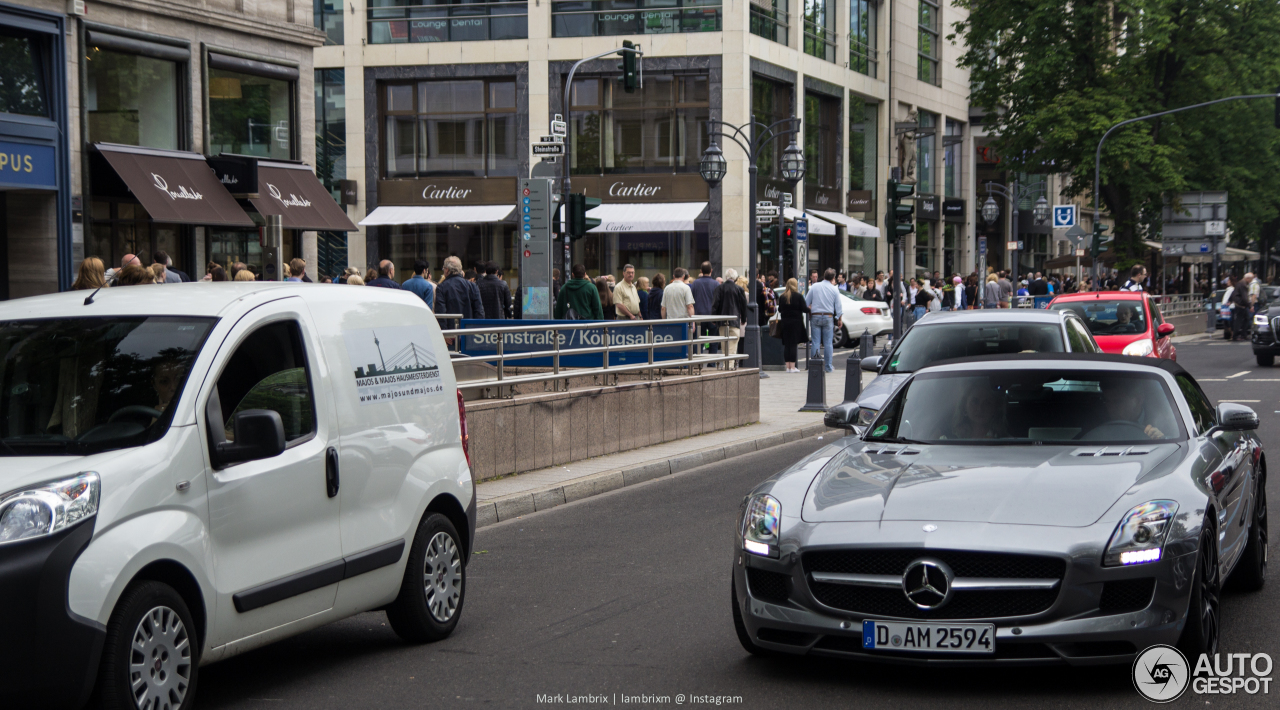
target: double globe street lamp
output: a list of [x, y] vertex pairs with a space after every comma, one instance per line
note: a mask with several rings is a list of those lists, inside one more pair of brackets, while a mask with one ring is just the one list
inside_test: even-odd
[[[981, 208], [982, 219], [989, 224], [995, 224], [1000, 215], [1000, 208], [992, 195], [999, 195], [1006, 199], [1012, 207], [1012, 235], [1010, 241], [1016, 244], [1019, 240], [1019, 203], [1023, 200], [1047, 190], [1047, 183], [1043, 180], [1027, 185], [1022, 185], [1015, 179], [1009, 187], [991, 182], [984, 183], [989, 196]], [[1036, 225], [1043, 225], [1048, 221], [1050, 214], [1050, 207], [1044, 195], [1040, 194], [1032, 209], [1033, 218]], [[1012, 251], [1012, 279], [1015, 290], [1018, 282], [1019, 262], [1019, 250], [1015, 247]]]
[[[756, 210], [757, 196], [757, 160], [763, 148], [780, 136], [798, 134], [801, 123], [800, 118], [787, 118], [766, 126], [761, 122], [753, 121], [740, 127], [716, 120], [708, 120], [711, 142], [702, 155], [699, 165], [700, 176], [713, 188], [721, 182], [727, 173], [727, 162], [714, 137], [720, 136], [737, 143], [745, 152], [749, 161], [749, 208], [750, 212], [748, 256], [748, 288], [747, 297], [748, 309], [745, 340], [747, 358], [746, 367], [760, 368], [761, 377], [766, 377], [762, 367], [760, 331], [756, 293], [758, 287], [758, 230]], [[779, 167], [782, 177], [793, 186], [804, 178], [806, 167], [803, 152], [793, 137], [780, 159]], [[755, 128], [762, 129], [752, 139], [751, 134]]]

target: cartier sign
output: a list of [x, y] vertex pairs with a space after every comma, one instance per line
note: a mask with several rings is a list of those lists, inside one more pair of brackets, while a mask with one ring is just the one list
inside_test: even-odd
[[873, 193], [869, 190], [849, 190], [847, 200], [847, 210], [850, 212], [859, 212], [863, 213], [872, 211]]
[[765, 182], [762, 186], [762, 198], [776, 203], [780, 201], [783, 194], [792, 194], [792, 188], [785, 183], [769, 182]]
[[806, 208], [840, 212], [839, 190], [806, 186], [806, 200], [805, 204]]
[[476, 178], [440, 177], [430, 178], [380, 180], [378, 186], [378, 205], [402, 205], [425, 206], [460, 205], [513, 204], [516, 198], [516, 178]]
[[583, 176], [573, 176], [572, 191], [601, 199], [605, 203], [703, 202], [709, 200], [709, 189], [698, 173], [685, 174], [650, 174]]

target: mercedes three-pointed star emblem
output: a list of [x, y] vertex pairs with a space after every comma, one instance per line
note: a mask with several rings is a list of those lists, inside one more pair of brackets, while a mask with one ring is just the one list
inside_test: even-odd
[[902, 587], [905, 595], [909, 601], [921, 610], [934, 610], [943, 606], [951, 599], [953, 588], [954, 573], [943, 561], [930, 558], [920, 558], [910, 563], [903, 574]]

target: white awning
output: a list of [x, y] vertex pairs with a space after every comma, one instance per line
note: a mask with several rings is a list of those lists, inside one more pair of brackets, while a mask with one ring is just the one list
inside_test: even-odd
[[[820, 218], [816, 219], [808, 219], [808, 234], [823, 236], [836, 236], [836, 231], [835, 226], [832, 222]], [[804, 212], [792, 208], [784, 208], [783, 213], [785, 218], [793, 221], [797, 219], [809, 217]], [[813, 211], [809, 211], [809, 215], [817, 216]]]
[[816, 210], [808, 210], [809, 214], [830, 222], [845, 226], [847, 230], [848, 236], [878, 238], [881, 232], [878, 228], [856, 219], [839, 213]]
[[456, 206], [379, 206], [358, 223], [362, 226], [369, 226], [462, 223], [491, 223], [505, 221], [515, 209], [515, 205], [460, 205]]
[[587, 212], [588, 217], [601, 220], [601, 224], [588, 231], [593, 233], [634, 232], [663, 232], [694, 231], [694, 223], [707, 207], [707, 202], [681, 202], [679, 203], [616, 203], [602, 204]]

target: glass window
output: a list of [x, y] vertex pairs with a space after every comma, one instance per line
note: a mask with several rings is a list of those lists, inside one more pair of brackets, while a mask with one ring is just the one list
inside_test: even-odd
[[1060, 327], [1055, 324], [1026, 324], [1006, 325], [992, 323], [984, 324], [931, 325], [911, 328], [903, 337], [901, 345], [892, 352], [885, 370], [885, 374], [913, 372], [939, 360], [997, 354], [1009, 354], [1027, 352], [1063, 352], [1065, 348]]
[[1093, 335], [1132, 335], [1147, 332], [1147, 325], [1141, 301], [1135, 300], [1090, 300], [1082, 301], [1059, 302], [1051, 305], [1051, 310], [1071, 310], [1081, 317]]
[[265, 409], [277, 412], [282, 419], [286, 442], [294, 442], [314, 434], [316, 430], [316, 419], [305, 351], [298, 323], [290, 321], [271, 323], [256, 330], [240, 344], [227, 363], [217, 382], [218, 401], [221, 408], [226, 441], [234, 441], [232, 422], [236, 413], [251, 409]]
[[839, 127], [840, 103], [838, 99], [812, 94], [806, 94], [804, 100], [804, 145], [806, 164], [805, 185], [837, 188], [839, 182]]
[[788, 40], [789, 22], [788, 4], [787, 0], [755, 0], [749, 4], [750, 10], [750, 31], [757, 35], [785, 45], [789, 44]]
[[86, 54], [86, 80], [85, 95], [89, 142], [106, 142], [173, 150], [179, 149], [179, 114], [178, 110], [179, 78], [178, 63], [89, 47]]
[[466, 270], [491, 261], [496, 264], [513, 293], [519, 293], [519, 275], [520, 259], [517, 249], [516, 226], [512, 223], [496, 222], [485, 224], [454, 224], [400, 225], [380, 228], [379, 233], [379, 254], [383, 254], [395, 264], [398, 279], [402, 281], [412, 275], [412, 266], [415, 260], [424, 259], [436, 269], [449, 256], [459, 256]]
[[835, 8], [828, 5], [828, 0], [804, 0], [804, 23], [803, 50], [807, 54], [831, 61], [835, 61], [835, 33], [833, 29], [834, 22]]
[[872, 205], [874, 210], [878, 181], [876, 177], [878, 148], [878, 112], [879, 104], [850, 94], [849, 190], [872, 191]]
[[368, 12], [368, 42], [372, 44], [523, 39], [528, 38], [527, 3], [523, 0], [506, 0], [494, 2], [472, 2], [468, 0], [370, 0]]
[[1160, 376], [1150, 373], [1046, 370], [993, 370], [976, 372], [921, 373], [893, 398], [868, 439], [935, 444], [1060, 444], [1080, 442], [1135, 445], [1182, 439], [1185, 435], [1177, 409]]
[[1067, 318], [1066, 325], [1071, 352], [1080, 353], [1089, 353], [1096, 352], [1093, 341], [1085, 327], [1073, 318]]
[[340, 199], [337, 188], [337, 180], [346, 179], [345, 89], [345, 69], [322, 69], [315, 70], [316, 150], [316, 174], [336, 200]]
[[940, 57], [939, 30], [940, 26], [939, 17], [939, 3], [935, 0], [919, 0], [919, 14], [918, 79], [931, 84], [940, 85], [939, 61]]
[[0, 322], [0, 410], [6, 413], [0, 424], [0, 456], [68, 456], [138, 446], [155, 441], [167, 431], [191, 365], [216, 319], [161, 317], [114, 317]]
[[917, 164], [916, 168], [917, 188], [917, 194], [933, 194], [936, 190], [935, 177], [936, 167], [935, 154], [937, 138], [936, 129], [938, 122], [938, 115], [924, 112], [918, 112], [918, 126], [923, 132], [917, 139]]
[[1189, 375], [1181, 374], [1176, 376], [1176, 380], [1196, 423], [1198, 434], [1203, 434], [1217, 425], [1216, 411], [1198, 384]]
[[849, 68], [855, 71], [874, 78], [877, 74], [876, 30], [877, 26], [877, 4], [875, 0], [850, 0], [849, 56]]
[[384, 142], [386, 177], [418, 177], [430, 175], [480, 176], [514, 176], [518, 170], [517, 137], [515, 126], [516, 91], [514, 80], [463, 80], [459, 81], [428, 81], [387, 86], [384, 95]]
[[573, 174], [602, 174], [628, 172], [696, 172], [701, 153], [709, 143], [709, 85], [707, 75], [680, 75], [646, 74], [644, 89], [628, 94], [618, 79], [576, 79], [570, 98], [570, 134]]
[[293, 82], [213, 68], [209, 70], [209, 154], [231, 153], [286, 160], [293, 157], [293, 128], [291, 113]]
[[944, 172], [944, 195], [948, 197], [959, 197], [962, 185], [962, 153], [963, 145], [960, 141], [963, 135], [963, 124], [947, 118], [944, 142], [943, 168]]
[[[752, 81], [752, 120], [766, 126], [795, 115], [791, 86], [756, 77]], [[790, 137], [784, 136], [774, 140], [765, 147], [758, 160], [758, 173], [761, 178], [775, 180], [780, 179], [779, 163], [782, 152], [790, 142]], [[754, 138], [758, 139], [761, 126], [753, 126]]]
[[552, 32], [554, 37], [598, 36], [698, 32], [713, 32], [721, 30], [721, 1], [716, 0], [574, 0], [565, 2], [557, 1], [552, 3]]
[[10, 34], [8, 30], [0, 30], [0, 65], [6, 69], [0, 73], [0, 112], [33, 116], [48, 116], [47, 88], [44, 73], [44, 42], [37, 38], [18, 34]]
[[342, 45], [344, 40], [343, 36], [344, 14], [345, 5], [344, 0], [313, 0], [313, 18], [314, 26], [322, 30], [326, 36], [326, 45]]

